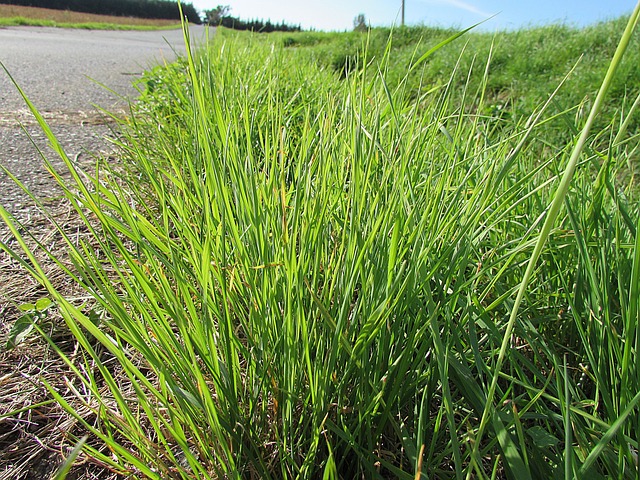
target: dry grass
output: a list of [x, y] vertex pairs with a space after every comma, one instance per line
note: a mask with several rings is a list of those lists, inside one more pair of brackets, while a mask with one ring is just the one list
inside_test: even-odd
[[[86, 428], [54, 399], [46, 384], [58, 391], [89, 425], [96, 426], [100, 423], [97, 413], [100, 409], [116, 407], [109, 404], [100, 404], [93, 400], [77, 376], [45, 339], [34, 332], [25, 342], [10, 350], [5, 350], [11, 326], [21, 313], [15, 306], [34, 301], [47, 296], [45, 289], [34, 280], [20, 263], [4, 252], [0, 252], [0, 371], [0, 480], [23, 480], [52, 478], [73, 448], [77, 439], [87, 434]], [[92, 304], [86, 293], [71, 282], [63, 271], [38, 244], [46, 246], [47, 250], [62, 259], [66, 268], [73, 269], [66, 244], [59, 231], [52, 227], [52, 220], [56, 221], [75, 243], [92, 240], [89, 233], [66, 199], [45, 202], [48, 215], [34, 208], [30, 213], [28, 221], [21, 230], [26, 234], [28, 229], [28, 243], [34, 250], [38, 262], [56, 287], [77, 306], [83, 305], [88, 312]], [[44, 332], [71, 361], [75, 368], [85, 371], [90, 370], [99, 378], [95, 361], [85, 355], [77, 340], [69, 331], [59, 313], [55, 309], [41, 326]], [[125, 477], [122, 472], [117, 472], [97, 459], [82, 453], [75, 461], [67, 480], [117, 480]], [[96, 344], [101, 363], [109, 368], [125, 396], [133, 398], [134, 392], [131, 383], [116, 364], [113, 356]], [[0, 241], [18, 249], [17, 241], [7, 232], [0, 231]], [[105, 454], [108, 446], [90, 435], [87, 443]], [[106, 398], [109, 392], [106, 385], [99, 385]]]
[[[15, 260], [2, 253], [0, 257], [0, 282], [3, 286], [0, 296], [0, 356], [0, 480], [39, 478], [50, 478], [73, 447], [73, 438], [82, 436], [84, 431], [77, 421], [65, 412], [63, 408], [53, 401], [43, 382], [47, 383], [60, 391], [69, 393], [75, 389], [81, 388], [68, 366], [64, 364], [54, 350], [39, 335], [33, 335], [24, 343], [9, 351], [4, 350], [10, 327], [19, 313], [14, 305], [26, 302], [32, 302], [47, 294]], [[33, 212], [28, 227], [34, 239], [61, 253], [67, 250], [61, 237], [51, 226], [50, 221], [37, 212]], [[47, 333], [63, 351], [70, 353], [80, 369], [84, 363], [82, 357], [78, 355], [78, 344], [63, 325], [61, 318], [55, 312], [45, 326]], [[80, 292], [69, 283], [60, 268], [48, 259], [45, 253], [40, 250], [37, 259], [59, 287], [65, 290], [70, 298], [77, 298], [81, 303]], [[70, 207], [66, 201], [61, 200], [49, 205], [56, 220], [65, 226], [67, 232], [80, 238], [84, 233], [81, 226], [76, 223]], [[69, 478], [84, 479], [117, 477], [82, 455], [78, 460]], [[16, 242], [5, 233], [0, 240], [9, 244]], [[88, 409], [85, 418], [90, 422], [98, 421]]]
[[0, 4], [0, 18], [13, 18], [20, 17], [29, 19], [51, 21], [62, 24], [100, 23], [139, 26], [161, 27], [177, 25], [176, 21], [172, 20], [145, 19], [139, 18], [102, 15], [50, 9], [9, 5]]
[[[74, 402], [73, 391], [82, 389], [71, 369], [60, 358], [44, 339], [35, 333], [13, 350], [5, 350], [11, 327], [21, 314], [17, 306], [47, 296], [47, 292], [33, 279], [19, 261], [0, 251], [0, 480], [24, 480], [34, 478], [51, 478], [74, 445], [75, 440], [86, 433], [81, 424], [56, 403], [45, 386], [46, 382]], [[57, 186], [48, 185], [39, 191], [49, 212], [48, 216], [34, 206], [16, 215], [22, 226], [19, 230], [29, 238], [28, 243], [35, 248], [38, 261], [57, 286], [78, 305], [88, 305], [82, 291], [70, 283], [62, 269], [51, 260], [39, 244], [62, 256], [66, 267], [72, 268], [71, 260], [66, 256], [67, 244], [51, 223], [53, 218], [74, 241], [78, 242], [87, 235], [86, 226], [81, 223]], [[85, 359], [79, 352], [78, 343], [70, 334], [59, 314], [54, 309], [43, 326], [46, 332], [64, 352], [70, 355], [76, 368], [88, 368]], [[119, 475], [81, 454], [76, 461], [68, 479], [116, 479]], [[102, 116], [83, 112], [67, 113], [48, 113], [49, 120], [57, 125], [105, 124], [109, 121]], [[0, 127], [5, 123], [33, 125], [33, 119], [24, 110], [4, 115], [0, 113]], [[98, 421], [94, 411], [86, 405], [75, 404], [83, 413], [83, 418], [92, 424]], [[0, 242], [17, 247], [16, 241], [3, 224], [0, 228]], [[93, 157], [86, 157], [87, 166], [93, 164]], [[3, 192], [3, 199], [11, 197], [11, 192]], [[95, 443], [91, 437], [89, 443]]]

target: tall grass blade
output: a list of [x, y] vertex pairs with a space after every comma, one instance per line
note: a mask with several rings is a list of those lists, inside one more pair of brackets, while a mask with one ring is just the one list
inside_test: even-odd
[[577, 165], [596, 117], [600, 110], [607, 92], [634, 32], [640, 16], [640, 1], [632, 13], [609, 68], [580, 135], [572, 151], [571, 156], [565, 169], [559, 186], [553, 198], [537, 241], [523, 277], [503, 336], [503, 340], [495, 367], [493, 378], [488, 391], [486, 406], [480, 424], [477, 443], [473, 450], [478, 450], [487, 422], [493, 411], [494, 396], [499, 376], [517, 319], [518, 311], [542, 250], [550, 235], [567, 193]]

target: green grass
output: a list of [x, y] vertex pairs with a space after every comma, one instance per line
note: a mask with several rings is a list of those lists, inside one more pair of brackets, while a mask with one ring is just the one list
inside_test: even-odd
[[[388, 84], [394, 86], [406, 80], [406, 93], [409, 98], [417, 98], [425, 83], [434, 86], [448, 80], [452, 72], [457, 71], [458, 82], [474, 94], [481, 87], [484, 93], [483, 114], [515, 121], [528, 118], [536, 106], [544, 102], [569, 71], [575, 67], [564, 88], [555, 96], [551, 111], [557, 113], [567, 112], [562, 120], [549, 124], [547, 134], [554, 143], [567, 142], [571, 138], [564, 133], [574, 134], [577, 115], [583, 121], [604, 76], [626, 22], [625, 17], [580, 29], [560, 24], [495, 33], [471, 32], [462, 40], [445, 46], [428, 60], [418, 75], [414, 75], [405, 80], [407, 68], [418, 52], [425, 50], [454, 34], [455, 30], [430, 27], [407, 27], [394, 30], [377, 28], [367, 33], [354, 32], [342, 33], [308, 32], [296, 34], [274, 34], [274, 39], [289, 49], [306, 50], [321, 66], [329, 66], [341, 74], [361, 67], [366, 62], [363, 53], [366, 44], [368, 59], [379, 59], [384, 55], [389, 35], [394, 36], [390, 54], [392, 60], [384, 74]], [[617, 99], [633, 98], [640, 93], [640, 38], [636, 35], [611, 87], [610, 95]], [[614, 103], [605, 109], [606, 117], [610, 119], [619, 103]], [[489, 76], [485, 77], [484, 66], [488, 63]], [[638, 121], [633, 119], [633, 128], [638, 129]], [[230, 33], [222, 30], [223, 36]]]
[[97, 30], [166, 30], [179, 28], [179, 24], [173, 25], [154, 26], [150, 25], [140, 25], [94, 22], [60, 22], [56, 21], [23, 17], [8, 17], [6, 18], [0, 18], [0, 27], [19, 26], [28, 26], [51, 27], [80, 29]]
[[[209, 50], [148, 74], [142, 99], [124, 128], [121, 162], [82, 176], [43, 121], [42, 127], [74, 178], [66, 194], [90, 234], [83, 240], [64, 232], [73, 265], [51, 256], [96, 303], [90, 310], [63, 297], [42, 271], [29, 247], [18, 253], [3, 245], [47, 290], [81, 346], [82, 355], [64, 358], [75, 370], [86, 405], [99, 421], [75, 411], [55, 388], [50, 392], [92, 434], [83, 449], [117, 471], [139, 478], [636, 478], [640, 390], [638, 308], [640, 277], [640, 205], [635, 174], [638, 136], [632, 128], [636, 97], [621, 97], [614, 80], [598, 121], [557, 102], [581, 94], [571, 79], [582, 75], [578, 70], [554, 93], [572, 62], [545, 94], [515, 115], [516, 98], [505, 103], [506, 115], [486, 114], [495, 100], [488, 56], [446, 56], [465, 36], [422, 59], [422, 54], [447, 36], [427, 38], [418, 44], [396, 32], [392, 42], [364, 53], [346, 71], [318, 58], [318, 33], [284, 37], [223, 33]], [[549, 126], [572, 119], [568, 133], [549, 139]], [[21, 242], [19, 227], [2, 208], [1, 215]], [[452, 64], [435, 77], [431, 69], [446, 57]], [[608, 51], [601, 64], [626, 67]], [[623, 34], [619, 21], [610, 23], [618, 40]], [[500, 37], [495, 37], [493, 59], [501, 54]], [[395, 50], [395, 42], [406, 43], [405, 54]], [[470, 36], [469, 49], [483, 36]], [[413, 62], [424, 61], [408, 74]]]

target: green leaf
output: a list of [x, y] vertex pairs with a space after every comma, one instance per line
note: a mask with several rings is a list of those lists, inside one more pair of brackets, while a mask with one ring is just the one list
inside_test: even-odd
[[100, 325], [102, 320], [101, 318], [101, 314], [94, 309], [90, 309], [88, 316], [89, 319], [92, 323], [96, 327]]
[[539, 426], [535, 426], [527, 430], [527, 434], [531, 437], [534, 443], [538, 448], [542, 448], [553, 447], [559, 443], [559, 439], [558, 439], [549, 433], [543, 428]]
[[504, 467], [512, 474], [513, 478], [522, 479], [531, 479], [531, 473], [527, 467], [514, 440], [511, 436], [497, 413], [494, 411], [491, 419], [493, 424], [494, 429], [505, 459]]
[[29, 303], [25, 303], [18, 306], [18, 309], [24, 312], [32, 312], [36, 310], [36, 305]]
[[53, 301], [51, 299], [47, 298], [41, 298], [36, 302], [35, 307], [36, 310], [41, 311], [45, 310], [49, 308], [53, 305]]
[[[414, 70], [426, 60], [434, 53], [453, 41], [462, 36], [471, 30], [485, 22], [483, 21], [475, 24], [461, 31], [460, 31], [449, 37], [430, 49], [419, 58], [411, 67], [409, 71], [410, 73]], [[487, 21], [494, 17], [490, 17]]]
[[329, 457], [326, 463], [323, 474], [323, 480], [333, 480], [338, 478], [337, 470], [335, 462], [331, 450], [329, 452]]
[[86, 435], [80, 439], [70, 454], [65, 460], [58, 470], [53, 480], [63, 480], [67, 478], [67, 476], [71, 469], [75, 460], [82, 450], [82, 448], [89, 436]]
[[594, 463], [602, 453], [611, 440], [615, 437], [620, 429], [625, 423], [630, 415], [634, 412], [635, 408], [640, 404], [640, 392], [638, 392], [618, 418], [613, 423], [591, 451], [585, 460], [579, 471], [579, 478], [586, 478], [587, 473], [592, 474], [589, 470]]
[[34, 326], [32, 316], [27, 314], [19, 318], [14, 324], [9, 334], [9, 338], [6, 345], [6, 349], [9, 350], [16, 347], [18, 345], [23, 342], [33, 329]]

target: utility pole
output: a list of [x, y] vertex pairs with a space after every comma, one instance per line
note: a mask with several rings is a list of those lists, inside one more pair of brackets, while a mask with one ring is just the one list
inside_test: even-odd
[[405, 0], [402, 0], [401, 7], [401, 25], [404, 26], [405, 24]]

